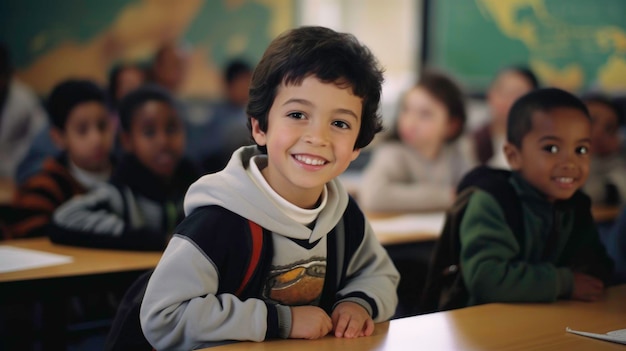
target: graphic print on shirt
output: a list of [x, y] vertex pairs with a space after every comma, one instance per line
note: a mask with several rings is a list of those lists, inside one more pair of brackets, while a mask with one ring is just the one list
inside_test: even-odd
[[265, 298], [277, 303], [290, 306], [307, 305], [316, 305], [319, 301], [323, 288], [326, 271], [326, 258], [320, 257], [313, 257], [307, 260], [298, 261], [288, 265], [280, 266], [271, 266], [269, 274], [263, 292]]

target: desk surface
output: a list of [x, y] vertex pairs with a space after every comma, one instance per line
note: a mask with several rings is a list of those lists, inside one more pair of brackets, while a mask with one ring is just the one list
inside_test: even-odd
[[377, 325], [374, 335], [369, 337], [349, 340], [335, 338], [330, 336], [317, 340], [274, 340], [261, 343], [247, 342], [228, 345], [212, 349], [217, 351], [240, 350], [252, 351], [265, 350], [279, 351], [284, 350], [340, 350], [344, 351], [361, 350], [516, 350], [624, 350], [626, 346], [618, 344], [575, 335], [565, 332], [566, 326], [578, 330], [600, 333], [626, 328], [626, 285], [608, 289], [606, 296], [601, 302], [589, 303], [570, 301], [561, 301], [550, 304], [491, 304], [395, 320]]
[[619, 215], [621, 211], [620, 207], [614, 206], [592, 206], [591, 211], [595, 221], [599, 223], [600, 222], [609, 222], [615, 220]]
[[4, 245], [36, 250], [69, 256], [73, 257], [73, 262], [59, 265], [18, 271], [0, 274], [0, 283], [18, 281], [88, 275], [150, 269], [155, 267], [161, 256], [161, 252], [142, 252], [87, 248], [59, 245], [51, 243], [48, 238], [31, 238], [5, 241], [0, 242], [0, 245]]
[[[391, 231], [386, 231], [374, 230], [375, 235], [381, 244], [386, 245], [393, 245], [429, 241], [434, 241], [438, 239], [440, 235], [441, 229], [434, 230], [430, 229], [426, 230], [422, 229], [415, 229], [401, 232]], [[434, 215], [439, 215], [443, 216], [442, 212], [411, 213], [375, 212], [368, 212], [364, 214], [374, 228], [374, 221], [387, 220], [391, 220], [408, 216], [416, 216], [416, 218], [423, 216], [428, 217]], [[415, 223], [410, 223], [406, 225], [415, 225]], [[422, 228], [425, 226], [420, 226], [418, 227]]]

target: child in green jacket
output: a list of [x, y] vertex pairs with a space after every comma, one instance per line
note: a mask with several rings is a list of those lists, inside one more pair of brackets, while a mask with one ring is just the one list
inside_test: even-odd
[[522, 240], [518, 240], [507, 223], [503, 210], [492, 196], [485, 191], [477, 190], [470, 199], [460, 227], [461, 252], [460, 260], [464, 282], [470, 295], [468, 305], [496, 302], [550, 302], [562, 297], [592, 302], [600, 298], [612, 270], [612, 263], [601, 243], [591, 215], [589, 198], [578, 190], [583, 186], [589, 174], [591, 122], [586, 106], [576, 97], [562, 90], [552, 88], [533, 91], [517, 100], [510, 111], [507, 128], [507, 142], [504, 148], [505, 155], [513, 171], [509, 179], [518, 197], [511, 201], [520, 201], [524, 228]]

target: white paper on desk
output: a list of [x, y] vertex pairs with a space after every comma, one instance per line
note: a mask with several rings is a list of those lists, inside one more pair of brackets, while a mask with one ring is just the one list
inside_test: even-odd
[[437, 212], [439, 213], [416, 214], [408, 214], [390, 218], [369, 220], [374, 233], [398, 234], [421, 233], [431, 233], [436, 234], [440, 233], [443, 227], [445, 218], [445, 212]]
[[35, 268], [50, 266], [73, 262], [73, 257], [62, 255], [39, 251], [9, 246], [0, 246], [0, 273], [4, 273]]
[[624, 344], [626, 344], [626, 329], [622, 329], [609, 332], [605, 334], [601, 334], [579, 331], [573, 330], [566, 326], [566, 331], [575, 334], [603, 340], [608, 341]]

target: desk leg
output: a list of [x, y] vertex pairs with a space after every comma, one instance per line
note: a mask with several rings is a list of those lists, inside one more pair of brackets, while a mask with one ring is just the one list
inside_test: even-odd
[[67, 350], [67, 326], [68, 322], [67, 313], [67, 299], [54, 291], [50, 291], [50, 294], [45, 297], [42, 301], [42, 336], [43, 350]]

